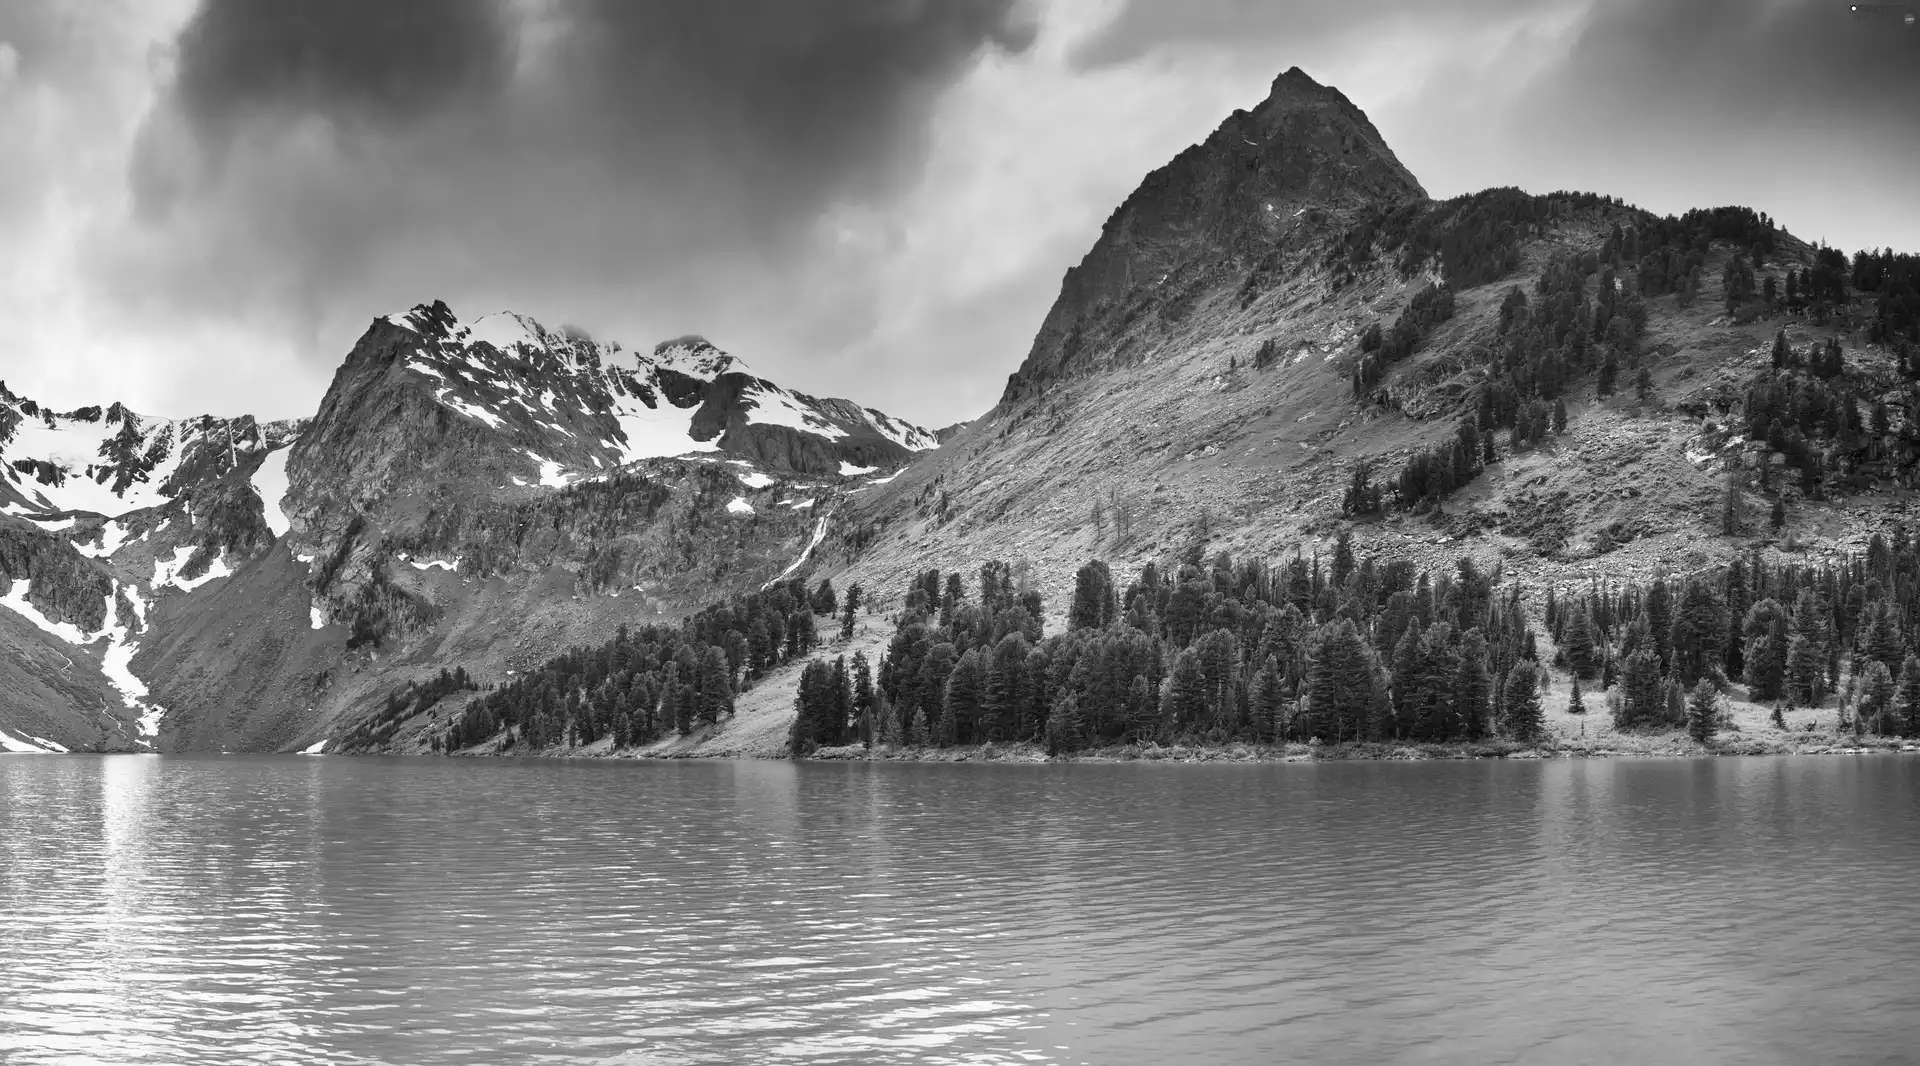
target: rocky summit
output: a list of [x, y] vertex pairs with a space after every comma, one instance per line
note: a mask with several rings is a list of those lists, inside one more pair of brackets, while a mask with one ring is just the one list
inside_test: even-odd
[[[640, 704], [649, 724], [697, 695], [706, 718], [682, 714], [672, 753], [780, 753], [799, 690], [820, 683], [807, 588], [862, 586], [867, 611], [902, 609], [925, 571], [995, 571], [1004, 605], [1045, 603], [1046, 627], [1062, 622], [1078, 566], [1092, 559], [1123, 571], [1174, 558], [1311, 559], [1334, 546], [1440, 573], [1463, 560], [1534, 592], [1702, 572], [1738, 557], [1758, 565], [1838, 559], [1905, 521], [1920, 442], [1920, 304], [1911, 257], [1854, 256], [1798, 240], [1757, 209], [1725, 206], [1660, 217], [1600, 193], [1488, 191], [1436, 202], [1399, 161], [1358, 106], [1293, 69], [1262, 100], [1144, 178], [1073, 269], [994, 408], [933, 433], [852, 403], [783, 389], [697, 336], [637, 352], [504, 313], [463, 322], [438, 303], [373, 320], [308, 421], [150, 420], [117, 406], [61, 413], [0, 393], [0, 645], [0, 741], [13, 747], [297, 751], [357, 736], [357, 751], [484, 745], [502, 729], [486, 710], [446, 730], [442, 695], [511, 685], [560, 656], [658, 654], [660, 669], [548, 670], [540, 678], [638, 678], [623, 692], [517, 690], [501, 705], [553, 726], [519, 736], [534, 749], [574, 750], [582, 706]], [[836, 655], [884, 645], [850, 611]], [[621, 627], [684, 622], [697, 641], [656, 630], [628, 642]], [[1515, 594], [1513, 611], [1539, 616], [1539, 601]]]

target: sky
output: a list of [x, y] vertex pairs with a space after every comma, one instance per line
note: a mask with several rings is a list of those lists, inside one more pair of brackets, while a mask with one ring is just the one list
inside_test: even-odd
[[1499, 185], [1606, 192], [1661, 213], [1737, 202], [1759, 208], [1808, 241], [1920, 250], [1920, 26], [1851, 17], [1848, 4], [1806, 0], [658, 0], [3, 0], [0, 8], [0, 380], [59, 409], [116, 400], [154, 414], [310, 415], [343, 357], [374, 317], [440, 298], [465, 319], [507, 308], [635, 348], [698, 332], [787, 388], [854, 399], [933, 428], [987, 411], [1027, 351], [1066, 270], [1090, 248], [1103, 222], [1146, 173], [1265, 95], [1274, 76], [1295, 64], [1356, 102], [1434, 197]]

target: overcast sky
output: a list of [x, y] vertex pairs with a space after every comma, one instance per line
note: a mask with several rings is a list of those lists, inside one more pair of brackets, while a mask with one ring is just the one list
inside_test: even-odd
[[1803, 238], [1920, 252], [1920, 29], [1850, 18], [1846, 4], [1792, 0], [333, 0], [0, 0], [0, 379], [61, 408], [119, 399], [150, 413], [311, 414], [339, 361], [372, 317], [440, 297], [465, 318], [506, 307], [636, 347], [699, 332], [790, 388], [852, 398], [933, 427], [973, 417], [995, 402], [1071, 266], [1140, 177], [1265, 95], [1273, 76], [1295, 64], [1354, 99], [1435, 197], [1497, 185], [1609, 192], [1659, 212], [1739, 202], [1767, 211]]

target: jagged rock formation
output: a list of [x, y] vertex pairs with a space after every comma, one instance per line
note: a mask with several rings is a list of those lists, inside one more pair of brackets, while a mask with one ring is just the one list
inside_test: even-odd
[[626, 621], [670, 618], [736, 586], [765, 581], [791, 566], [842, 494], [882, 477], [937, 441], [930, 432], [845, 400], [816, 398], [780, 387], [699, 337], [680, 338], [639, 354], [506, 313], [463, 323], [438, 302], [375, 320], [345, 359], [313, 419], [260, 425], [249, 417], [159, 420], [111, 406], [58, 414], [0, 392], [0, 572], [0, 745], [21, 748], [271, 750], [301, 743], [387, 687], [458, 662], [485, 676]]

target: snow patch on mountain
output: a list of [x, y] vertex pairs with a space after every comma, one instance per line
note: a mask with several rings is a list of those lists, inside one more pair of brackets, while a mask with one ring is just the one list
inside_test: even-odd
[[23, 578], [13, 580], [11, 589], [4, 597], [0, 597], [0, 605], [19, 615], [43, 631], [68, 644], [77, 646], [89, 643], [98, 637], [89, 637], [76, 626], [67, 622], [55, 622], [48, 618], [34, 605], [27, 598], [31, 590], [31, 582]]
[[154, 575], [149, 587], [156, 589], [170, 585], [183, 591], [191, 592], [213, 580], [231, 576], [232, 572], [227, 566], [224, 555], [217, 556], [202, 575], [193, 579], [179, 576], [196, 550], [191, 544], [175, 548], [171, 560], [156, 557]]
[[544, 487], [555, 488], [565, 488], [572, 482], [573, 476], [565, 473], [562, 464], [545, 458], [531, 451], [526, 452], [540, 467], [539, 484]]
[[893, 418], [875, 409], [863, 408], [862, 412], [869, 424], [882, 435], [911, 451], [923, 451], [935, 449], [940, 443], [933, 432]]
[[457, 397], [450, 397], [450, 389], [441, 389], [436, 397], [442, 404], [462, 414], [485, 423], [489, 428], [498, 430], [505, 424], [503, 419], [491, 411], [477, 406]]
[[[90, 543], [74, 542], [75, 549], [83, 555], [92, 558], [101, 558], [110, 557], [125, 544], [130, 532], [116, 520], [108, 520], [101, 529], [101, 543], [97, 546]], [[141, 538], [145, 539], [146, 533]]]
[[843, 460], [839, 464], [839, 472], [841, 476], [858, 476], [871, 473], [879, 468], [872, 466], [856, 466]]
[[288, 534], [292, 523], [282, 508], [282, 501], [290, 489], [286, 467], [291, 446], [284, 446], [270, 451], [251, 477], [251, 485], [263, 504], [265, 520], [276, 539]]
[[616, 420], [626, 440], [624, 444], [618, 444], [622, 464], [649, 458], [671, 458], [697, 452], [716, 452], [720, 450], [717, 439], [704, 441], [695, 440], [691, 435], [692, 411], [680, 409], [664, 403], [657, 409], [649, 407], [637, 399], [623, 397], [615, 408]]
[[832, 512], [820, 516], [811, 539], [798, 558], [777, 576], [763, 585], [762, 589], [769, 588], [787, 578], [800, 568], [810, 557], [812, 553], [824, 539]]
[[481, 316], [472, 323], [467, 338], [469, 345], [488, 343], [501, 352], [511, 354], [520, 346], [541, 347], [540, 329], [532, 320], [511, 312], [499, 312]]
[[846, 430], [832, 423], [815, 411], [799, 403], [797, 399], [783, 389], [762, 382], [742, 392], [742, 399], [754, 405], [746, 411], [745, 419], [750, 424], [779, 425], [830, 439], [846, 438], [849, 434]]
[[740, 514], [754, 514], [754, 508], [742, 497], [735, 497], [728, 504], [726, 509], [731, 513]]
[[66, 750], [55, 745], [45, 746], [51, 742], [42, 741], [38, 743], [16, 737], [0, 729], [0, 752], [23, 754], [50, 754], [57, 753]]

